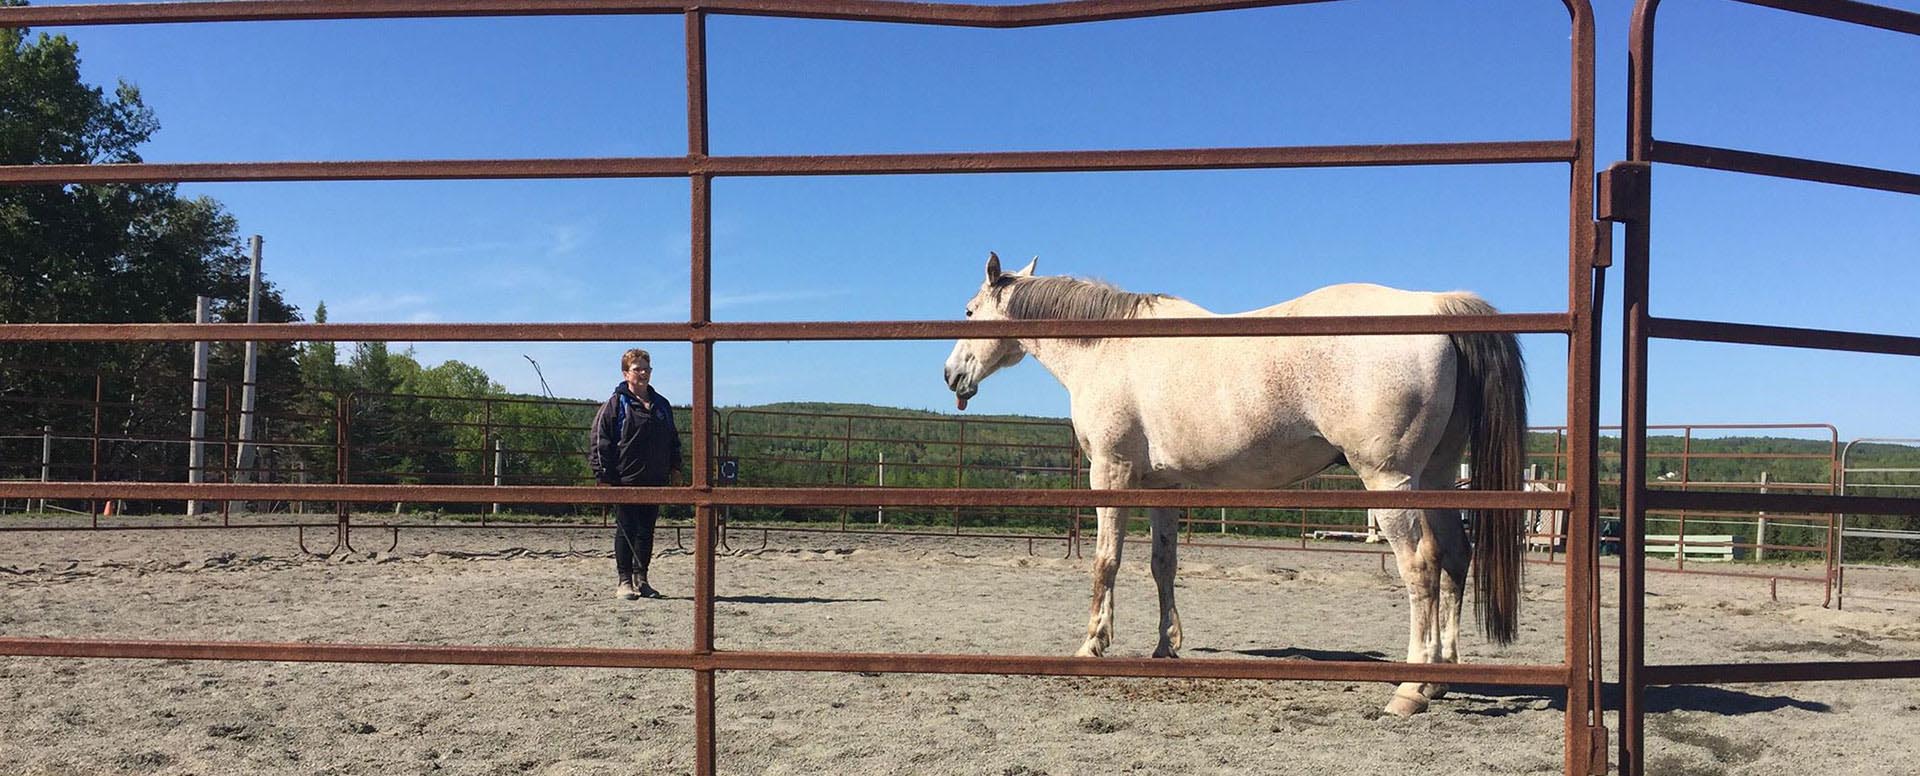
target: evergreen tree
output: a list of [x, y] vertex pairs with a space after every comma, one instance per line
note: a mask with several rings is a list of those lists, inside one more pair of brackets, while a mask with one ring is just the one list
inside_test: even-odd
[[[183, 198], [171, 184], [0, 186], [0, 323], [191, 322], [195, 295], [212, 296], [219, 320], [245, 320], [248, 262], [234, 219], [210, 198]], [[45, 401], [47, 397], [91, 397], [97, 389], [115, 407], [100, 410], [99, 427], [107, 438], [184, 437], [192, 347], [182, 343], [138, 344], [17, 343], [0, 346], [0, 394], [15, 410], [7, 427], [53, 426], [56, 433], [90, 433], [96, 408], [81, 403]], [[78, 47], [67, 37], [0, 28], [0, 165], [135, 163], [159, 125], [135, 86], [120, 81], [111, 93], [81, 80]], [[104, 444], [102, 478], [178, 478], [186, 456], [184, 446], [127, 442]], [[261, 348], [262, 408], [279, 407], [295, 378], [292, 348], [271, 345]], [[261, 321], [298, 321], [298, 314], [270, 283], [263, 286]], [[217, 348], [214, 377], [239, 381], [242, 369], [239, 346]], [[63, 470], [73, 478], [83, 467]]]

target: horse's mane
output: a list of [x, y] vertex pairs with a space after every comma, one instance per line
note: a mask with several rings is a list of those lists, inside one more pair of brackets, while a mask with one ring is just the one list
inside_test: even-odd
[[1168, 297], [1166, 295], [1128, 292], [1104, 282], [1067, 276], [1015, 277], [998, 291], [1005, 296], [1006, 315], [1013, 319], [1067, 319], [1082, 320], [1135, 318], [1142, 309]]

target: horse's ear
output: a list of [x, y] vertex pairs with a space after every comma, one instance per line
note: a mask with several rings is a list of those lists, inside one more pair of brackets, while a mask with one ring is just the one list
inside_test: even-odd
[[988, 261], [986, 267], [986, 282], [990, 285], [994, 283], [1001, 277], [1002, 273], [999, 260], [997, 253], [990, 252]]
[[1037, 264], [1037, 256], [1036, 254], [1024, 268], [1014, 273], [1016, 276], [1029, 277], [1034, 275]]

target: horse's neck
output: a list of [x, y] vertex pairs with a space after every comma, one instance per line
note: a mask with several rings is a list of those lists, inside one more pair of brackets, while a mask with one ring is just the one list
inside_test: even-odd
[[[1046, 368], [1072, 393], [1082, 377], [1112, 370], [1121, 360], [1121, 352], [1144, 340], [1115, 338], [1065, 339], [1020, 339], [1023, 349]], [[1163, 297], [1138, 312], [1137, 318], [1196, 318], [1217, 317], [1217, 314], [1186, 300], [1173, 297]]]
[[1053, 375], [1072, 394], [1078, 378], [1100, 360], [1099, 348], [1106, 340], [1023, 339], [1019, 341], [1023, 349]]

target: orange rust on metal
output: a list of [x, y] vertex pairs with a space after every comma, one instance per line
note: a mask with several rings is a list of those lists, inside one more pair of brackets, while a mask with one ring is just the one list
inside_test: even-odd
[[[1322, 0], [1098, 0], [1001, 6], [838, 0], [730, 0], [663, 2], [604, 0], [237, 0], [233, 2], [145, 3], [0, 8], [0, 27], [304, 19], [682, 13], [687, 19], [689, 153], [682, 157], [231, 163], [0, 167], [0, 184], [303, 180], [687, 177], [694, 190], [691, 313], [687, 322], [667, 324], [335, 324], [322, 325], [0, 324], [0, 341], [310, 341], [314, 340], [517, 341], [679, 340], [694, 343], [696, 431], [709, 421], [714, 342], [760, 340], [1132, 336], [1276, 336], [1499, 332], [1568, 335], [1569, 493], [1229, 491], [1207, 493], [913, 490], [711, 488], [710, 434], [696, 433], [693, 485], [685, 488], [627, 489], [513, 487], [212, 485], [176, 491], [157, 483], [99, 483], [115, 497], [337, 500], [343, 538], [350, 501], [693, 503], [699, 520], [695, 598], [710, 612], [715, 506], [736, 504], [859, 505], [1259, 506], [1574, 509], [1570, 552], [1587, 553], [1594, 511], [1596, 314], [1600, 276], [1590, 274], [1600, 236], [1591, 221], [1593, 173], [1593, 18], [1587, 0], [1562, 0], [1571, 20], [1571, 134], [1563, 140], [1386, 145], [818, 156], [709, 156], [705, 144], [705, 15], [726, 14], [1008, 28], [1301, 4]], [[1436, 319], [1400, 318], [1090, 322], [1033, 321], [986, 324], [926, 322], [713, 323], [706, 238], [713, 176], [833, 175], [1263, 168], [1560, 162], [1570, 166], [1568, 312]], [[1594, 717], [1594, 566], [1568, 563], [1566, 664], [1557, 666], [1353, 664], [1288, 661], [1166, 661], [999, 657], [710, 652], [710, 634], [687, 653], [503, 648], [367, 647], [374, 652], [329, 652], [369, 660], [563, 660], [691, 669], [696, 679], [696, 773], [715, 773], [713, 672], [720, 670], [872, 670], [989, 673], [1516, 683], [1563, 686], [1568, 690], [1566, 772], [1588, 772]], [[313, 645], [208, 645], [194, 656], [245, 659], [324, 659]], [[0, 640], [0, 649], [80, 649], [74, 641]], [[347, 481], [345, 435], [337, 441], [340, 482]], [[298, 657], [260, 658], [250, 646]], [[27, 494], [26, 487], [7, 484], [0, 491]], [[45, 485], [54, 494], [79, 485]]]
[[626, 157], [593, 158], [259, 162], [0, 165], [0, 184], [101, 184], [105, 183], [563, 179], [608, 178], [735, 177], [1119, 171], [1151, 171], [1566, 162], [1573, 158], [1573, 145], [1563, 140], [1473, 143], [1087, 151], [1046, 151], [857, 155]]
[[464, 503], [687, 504], [702, 506], [780, 506], [799, 507], [884, 506], [1253, 507], [1456, 509], [1568, 509], [1571, 500], [1566, 492], [1470, 491], [1178, 490], [1071, 490], [1041, 489], [1004, 491], [949, 488], [833, 488], [697, 487], [603, 488], [584, 486], [341, 485], [329, 484], [202, 484], [131, 482], [59, 483], [17, 482], [5, 486], [9, 497], [62, 499], [115, 498], [172, 500], [191, 499], [343, 501], [350, 502]]
[[[1645, 774], [1645, 688], [1652, 684], [1920, 677], [1920, 661], [1749, 664], [1712, 666], [1646, 666], [1644, 522], [1652, 509], [1865, 512], [1887, 514], [1920, 514], [1920, 499], [1850, 497], [1834, 495], [1675, 492], [1649, 489], [1647, 469], [1648, 344], [1656, 338], [1807, 348], [1912, 356], [1920, 355], [1920, 338], [1873, 334], [1659, 318], [1649, 312], [1651, 231], [1645, 217], [1627, 222], [1624, 265], [1622, 499], [1624, 529], [1620, 605], [1621, 680], [1620, 769], [1629, 776]], [[1659, 140], [1653, 131], [1655, 26], [1660, 0], [1638, 0], [1630, 28], [1628, 162], [1634, 164], [1668, 163], [1717, 170], [1920, 195], [1920, 174]], [[1734, 0], [1743, 4], [1768, 7], [1920, 36], [1920, 14], [1848, 0]], [[1619, 203], [1614, 211], [1650, 213], [1650, 170], [1628, 194], [1640, 201]], [[1827, 577], [1830, 598], [1835, 577], [1845, 572], [1829, 549]]]
[[133, 3], [22, 8], [35, 13], [0, 13], [0, 26], [136, 24], [185, 22], [506, 16], [679, 14], [695, 11], [730, 15], [780, 17], [994, 28], [1017, 28], [1242, 9], [1319, 3], [1331, 0], [1080, 0], [1003, 6], [858, 0], [588, 0], [234, 0], [223, 2]]
[[1735, 510], [1748, 512], [1831, 513], [1852, 513], [1906, 515], [1920, 515], [1920, 498], [1854, 496], [1778, 493], [1690, 492], [1659, 490], [1649, 490], [1644, 498], [1649, 510]]
[[1810, 15], [1832, 20], [1916, 35], [1920, 35], [1920, 13], [1847, 0], [1738, 0], [1746, 4], [1766, 7]]
[[1668, 318], [1650, 317], [1648, 321], [1649, 336], [1658, 338], [1802, 348], [1910, 356], [1920, 356], [1920, 337], [1878, 334]]
[[822, 672], [879, 672], [1053, 676], [1109, 676], [1155, 678], [1261, 679], [1404, 682], [1468, 682], [1510, 686], [1556, 686], [1565, 682], [1565, 665], [1439, 664], [1357, 661], [1193, 660], [985, 655], [815, 652], [651, 650], [619, 648], [425, 645], [63, 639], [0, 637], [0, 654], [35, 656], [301, 662], [384, 663], [561, 667], [681, 669], [698, 671], [747, 670]]
[[1920, 194], [1920, 174], [1780, 156], [1737, 150], [1655, 140], [1652, 145], [1652, 161], [1693, 167], [1833, 184], [1910, 194]]
[[1571, 321], [1563, 313], [1513, 313], [1496, 315], [1450, 316], [1307, 316], [1283, 318], [1243, 317], [1097, 320], [727, 322], [693, 323], [330, 323], [324, 324], [268, 323], [249, 324], [103, 323], [94, 324], [20, 323], [0, 324], [0, 342], [173, 341], [592, 341], [677, 340], [697, 343], [723, 341], [900, 340], [985, 338], [1104, 337], [1297, 336], [1483, 333], [1566, 333]]

